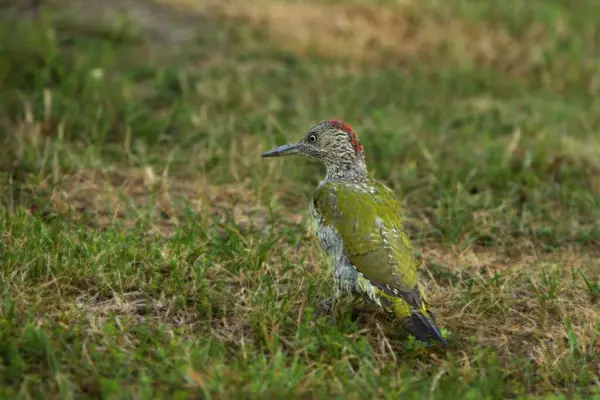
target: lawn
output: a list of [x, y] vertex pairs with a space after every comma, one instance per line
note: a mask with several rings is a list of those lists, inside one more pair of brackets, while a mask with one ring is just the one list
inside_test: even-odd
[[[0, 398], [348, 398], [425, 399], [600, 398], [600, 26], [596, 1], [340, 0], [137, 0], [94, 2], [48, 0], [0, 3]], [[428, 349], [403, 334], [393, 320], [370, 306], [341, 301], [331, 313], [323, 313], [318, 304], [333, 294], [332, 277], [308, 220], [308, 200], [324, 173], [323, 167], [303, 158], [260, 159], [261, 152], [301, 137], [316, 121], [341, 118], [357, 130], [372, 174], [393, 189], [405, 207], [406, 226], [420, 261], [430, 303], [451, 346]]]

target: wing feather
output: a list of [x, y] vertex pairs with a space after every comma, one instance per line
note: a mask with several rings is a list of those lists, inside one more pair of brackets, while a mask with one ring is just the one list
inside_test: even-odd
[[367, 184], [337, 183], [329, 183], [321, 186], [315, 195], [314, 205], [322, 216], [326, 225], [332, 225], [342, 237], [346, 255], [355, 268], [369, 281], [389, 296], [400, 297], [413, 307], [419, 310], [423, 308], [423, 300], [418, 285], [417, 264], [412, 252], [410, 241], [402, 223], [402, 209], [390, 189], [374, 181]]

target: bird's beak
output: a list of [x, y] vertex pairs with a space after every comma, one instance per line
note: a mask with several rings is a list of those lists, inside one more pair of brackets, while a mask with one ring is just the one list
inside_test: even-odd
[[280, 146], [276, 148], [266, 152], [261, 155], [261, 157], [274, 157], [288, 155], [297, 154], [301, 152], [300, 150], [302, 146], [301, 143], [291, 143], [293, 144], [288, 144]]

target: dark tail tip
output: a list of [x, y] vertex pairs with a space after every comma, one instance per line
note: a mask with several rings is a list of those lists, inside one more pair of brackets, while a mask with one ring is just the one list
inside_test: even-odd
[[448, 343], [441, 333], [433, 320], [420, 312], [414, 312], [410, 319], [410, 323], [412, 329], [409, 329], [409, 332], [415, 336], [419, 340], [427, 343], [428, 344], [430, 343], [429, 338], [431, 337], [442, 344], [444, 346], [448, 346]]

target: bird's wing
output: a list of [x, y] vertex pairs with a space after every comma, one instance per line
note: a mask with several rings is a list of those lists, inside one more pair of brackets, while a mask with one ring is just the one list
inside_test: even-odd
[[419, 310], [423, 308], [423, 299], [418, 286], [417, 264], [413, 256], [410, 240], [404, 229], [401, 218], [402, 213], [401, 206], [394, 197], [393, 192], [382, 184], [373, 182], [368, 184], [336, 183], [329, 183], [321, 186], [315, 194], [313, 205], [322, 216], [324, 224], [335, 228], [343, 240], [346, 256], [362, 276], [388, 295], [402, 298], [411, 306]]

